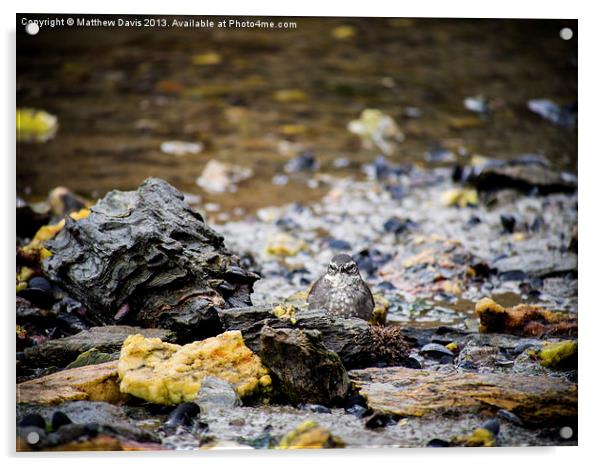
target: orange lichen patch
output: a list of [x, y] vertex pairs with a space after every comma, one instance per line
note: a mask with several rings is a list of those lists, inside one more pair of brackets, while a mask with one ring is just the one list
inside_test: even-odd
[[494, 434], [490, 431], [484, 428], [480, 427], [473, 431], [470, 435], [458, 437], [454, 437], [451, 442], [453, 445], [469, 447], [493, 447], [496, 443], [496, 439]]
[[520, 304], [511, 308], [505, 308], [489, 298], [483, 298], [475, 305], [475, 311], [480, 320], [480, 331], [484, 333], [506, 333], [539, 337], [543, 334], [577, 336], [577, 317], [568, 313], [551, 311], [539, 306], [527, 304]]

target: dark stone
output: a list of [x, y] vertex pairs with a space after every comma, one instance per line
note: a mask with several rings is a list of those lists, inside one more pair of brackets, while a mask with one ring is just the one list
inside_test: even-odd
[[56, 411], [52, 416], [51, 422], [52, 430], [56, 431], [57, 430], [62, 427], [62, 426], [67, 425], [72, 423], [72, 421], [64, 412], [60, 411]]
[[481, 426], [483, 428], [489, 431], [496, 436], [499, 434], [500, 429], [500, 425], [498, 420], [496, 419], [488, 419], [488, 420], [484, 422]]
[[41, 226], [47, 225], [50, 222], [51, 216], [50, 210], [47, 205], [45, 209], [38, 209], [33, 207], [20, 197], [17, 195], [16, 204], [16, 235], [20, 238], [32, 238]]
[[392, 255], [387, 253], [383, 253], [375, 249], [365, 249], [354, 255], [353, 254], [353, 259], [356, 263], [359, 269], [365, 271], [370, 276], [374, 275], [378, 269], [391, 260]]
[[31, 413], [24, 416], [18, 423], [18, 427], [36, 427], [45, 431], [46, 427], [46, 422], [44, 418], [39, 414], [35, 413]]
[[263, 363], [276, 377], [280, 388], [290, 402], [294, 404], [304, 403], [331, 405], [341, 401], [345, 398], [349, 388], [349, 380], [345, 369], [338, 355], [325, 346], [320, 332], [315, 330], [285, 329], [276, 329], [265, 327], [261, 330], [259, 354]]
[[328, 240], [328, 247], [334, 250], [351, 250], [351, 244], [348, 242], [344, 240], [336, 239], [333, 238]]
[[306, 403], [298, 406], [298, 409], [305, 411], [319, 413], [331, 413], [331, 409], [325, 406], [318, 404], [312, 404]]
[[[215, 315], [210, 309], [249, 304], [253, 284], [259, 277], [240, 268], [237, 258], [224, 245], [222, 237], [208, 226], [201, 215], [186, 204], [182, 194], [163, 180], [149, 178], [135, 192], [112, 191], [91, 208], [91, 215], [77, 222], [67, 217], [65, 226], [55, 238], [45, 244], [53, 254], [43, 265], [50, 279], [89, 309], [93, 309], [105, 324], [114, 323], [116, 315], [126, 303], [131, 308], [128, 322], [147, 327], [162, 326], [186, 333], [184, 340], [213, 333], [218, 330], [210, 327], [216, 323]], [[224, 280], [231, 286], [223, 287]]]
[[558, 192], [573, 192], [577, 187], [577, 179], [572, 175], [563, 173], [538, 165], [533, 164], [529, 165], [515, 165], [494, 163], [496, 164], [487, 164], [472, 171], [471, 175], [467, 177], [467, 180], [474, 184], [479, 191], [493, 191], [506, 188], [513, 188], [528, 193], [536, 189], [539, 194], [546, 194]]
[[523, 425], [523, 423], [521, 419], [513, 413], [510, 411], [504, 409], [500, 409], [497, 413], [497, 416], [505, 420], [517, 425]]
[[389, 192], [390, 195], [392, 199], [396, 200], [400, 200], [404, 198], [407, 194], [407, 191], [405, 187], [401, 185], [397, 184], [388, 184], [385, 188], [387, 192]]
[[396, 420], [394, 415], [386, 413], [377, 412], [368, 417], [364, 424], [366, 428], [370, 429], [374, 429], [381, 428], [394, 424]]
[[442, 439], [434, 438], [436, 439], [431, 439], [426, 445], [427, 447], [434, 448], [440, 448], [449, 447], [451, 446], [450, 442]]
[[200, 407], [194, 403], [182, 403], [176, 407], [173, 411], [170, 412], [164, 424], [164, 427], [169, 428], [175, 428], [179, 426], [191, 426], [200, 413]]
[[441, 359], [446, 356], [453, 359], [454, 353], [444, 346], [440, 344], [436, 343], [430, 343], [425, 345], [420, 349], [420, 353], [436, 359]]
[[55, 300], [53, 288], [49, 281], [42, 277], [34, 277], [29, 282], [27, 288], [24, 289], [18, 292], [17, 295], [29, 301], [36, 306], [45, 309], [51, 308]]
[[392, 217], [384, 223], [383, 227], [386, 232], [393, 233], [397, 235], [402, 233], [407, 230], [415, 227], [416, 225], [412, 220], [408, 219], [403, 220], [396, 217]]
[[577, 271], [577, 255], [570, 253], [561, 254], [554, 251], [542, 251], [527, 252], [508, 257], [504, 257], [494, 261], [492, 266], [496, 268], [504, 280], [512, 279], [518, 281], [525, 281], [527, 277], [536, 277], [545, 278], [553, 276], [561, 276], [570, 272]]
[[292, 159], [287, 162], [284, 168], [285, 172], [290, 173], [315, 170], [318, 166], [314, 153], [310, 151], [306, 151]]
[[509, 214], [504, 214], [500, 215], [500, 220], [503, 228], [506, 233], [513, 233], [516, 225], [516, 219], [513, 215]]

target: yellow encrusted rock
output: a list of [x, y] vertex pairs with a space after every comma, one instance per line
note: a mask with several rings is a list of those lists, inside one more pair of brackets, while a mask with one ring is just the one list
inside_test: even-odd
[[314, 421], [309, 420], [300, 424], [294, 429], [283, 437], [278, 447], [280, 449], [308, 449], [331, 448], [344, 448], [345, 444], [339, 437], [335, 436], [329, 431]]
[[139, 334], [130, 336], [124, 341], [118, 365], [121, 391], [158, 404], [177, 404], [194, 400], [206, 376], [213, 376], [227, 381], [232, 384], [241, 398], [267, 391], [271, 386], [271, 380], [267, 370], [261, 363], [260, 359], [245, 345], [240, 331], [230, 331], [208, 339], [191, 343], [183, 346], [163, 342], [157, 338], [145, 338]]

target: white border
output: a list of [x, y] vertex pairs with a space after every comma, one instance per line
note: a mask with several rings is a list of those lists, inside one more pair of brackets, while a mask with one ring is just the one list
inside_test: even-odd
[[[62, 0], [47, 2], [25, 0], [12, 4], [2, 1], [0, 19], [3, 25], [3, 71], [1, 75], [4, 107], [1, 116], [3, 174], [1, 211], [3, 244], [0, 261], [4, 275], [0, 281], [4, 319], [4, 382], [2, 386], [5, 417], [0, 437], [9, 462], [16, 461], [14, 451], [14, 351], [12, 345], [14, 254], [14, 195], [15, 191], [14, 128], [15, 94], [14, 47], [15, 13], [20, 12], [173, 14], [315, 16], [498, 17], [509, 18], [579, 18], [579, 249], [580, 360], [579, 385], [579, 447], [477, 450], [441, 449], [436, 451], [423, 449], [403, 450], [351, 450], [343, 452], [244, 452], [200, 454], [108, 454], [46, 455], [38, 460], [47, 465], [75, 461], [81, 464], [83, 455], [87, 464], [105, 464], [113, 459], [135, 463], [162, 464], [167, 458], [188, 464], [237, 462], [245, 465], [286, 463], [291, 466], [321, 460], [332, 462], [341, 460], [350, 465], [378, 462], [397, 464], [405, 463], [420, 464], [504, 465], [529, 462], [548, 465], [589, 464], [602, 454], [595, 449], [601, 442], [600, 408], [602, 401], [598, 376], [601, 370], [600, 321], [602, 306], [600, 297], [602, 231], [600, 224], [602, 195], [600, 191], [602, 102], [600, 89], [602, 82], [600, 51], [602, 44], [600, 16], [595, 1], [546, 1], [506, 0], [502, 2], [472, 1], [468, 0], [436, 1], [419, 0], [398, 2], [375, 0], [359, 3], [308, 0], [294, 2], [272, 1], [166, 2], [104, 0], [98, 3]], [[28, 462], [36, 457], [20, 457]]]

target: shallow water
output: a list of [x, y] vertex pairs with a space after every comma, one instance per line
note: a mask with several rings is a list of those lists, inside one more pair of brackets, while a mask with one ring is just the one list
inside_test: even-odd
[[[525, 153], [543, 153], [558, 167], [576, 172], [576, 131], [555, 126], [527, 110], [527, 100], [546, 97], [564, 105], [576, 102], [577, 76], [577, 26], [575, 21], [313, 18], [296, 18], [296, 30], [208, 30], [172, 29], [159, 32], [146, 29], [46, 29], [33, 38], [19, 31], [17, 59], [17, 105], [42, 108], [58, 116], [60, 128], [55, 138], [46, 144], [20, 144], [17, 153], [17, 192], [29, 199], [42, 199], [53, 186], [64, 185], [89, 198], [101, 197], [110, 189], [135, 189], [147, 176], [160, 176], [187, 193], [202, 196], [204, 202], [218, 203], [221, 211], [239, 217], [265, 206], [315, 201], [325, 193], [324, 187], [308, 188], [306, 179], [293, 177], [287, 185], [277, 187], [271, 181], [290, 157], [305, 149], [314, 151], [322, 173], [359, 176], [359, 165], [373, 159], [377, 152], [362, 148], [357, 137], [345, 128], [365, 108], [378, 108], [394, 117], [406, 138], [392, 156], [393, 162], [414, 162], [427, 167], [438, 164], [424, 161], [424, 152], [442, 146], [467, 154], [476, 153], [504, 159]], [[236, 193], [217, 195], [206, 193], [194, 183], [206, 163], [213, 158], [252, 168], [255, 176], [241, 183]], [[171, 140], [200, 141], [206, 148], [199, 154], [176, 157], [160, 152], [160, 143]], [[464, 109], [463, 99], [480, 93], [490, 100], [491, 113], [482, 116]], [[283, 103], [273, 99], [276, 90], [301, 89], [307, 99]], [[213, 65], [192, 65], [193, 56], [216, 52], [221, 62]], [[353, 25], [356, 36], [336, 41], [332, 30], [341, 25]], [[559, 29], [568, 25], [576, 32], [571, 42], [559, 39]], [[336, 170], [331, 163], [340, 156], [350, 159], [350, 167]], [[419, 109], [421, 118], [407, 118], [407, 106]], [[467, 159], [457, 154], [459, 164]]]

